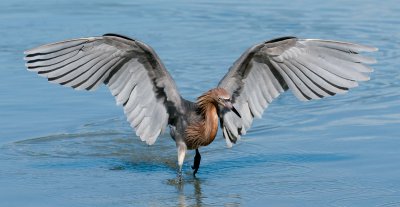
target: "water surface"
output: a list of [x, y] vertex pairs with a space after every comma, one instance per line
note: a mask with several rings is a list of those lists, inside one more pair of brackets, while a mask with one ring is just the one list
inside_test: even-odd
[[[319, 1], [217, 1], [135, 1], [121, 0], [117, 2], [88, 0], [84, 2], [72, 0], [43, 1], [3, 0], [0, 4], [0, 62], [2, 74], [0, 78], [0, 206], [248, 206], [400, 206], [400, 140], [400, 74], [398, 69], [400, 45], [400, 7], [397, 1], [332, 1], [323, 4]], [[183, 184], [176, 184], [176, 153], [174, 144], [168, 135], [161, 136], [153, 147], [141, 142], [125, 120], [122, 109], [116, 106], [110, 93], [104, 86], [94, 93], [76, 91], [49, 83], [24, 69], [23, 50], [45, 43], [78, 37], [98, 35], [111, 32], [119, 33], [137, 38], [151, 45], [157, 52], [176, 81], [179, 89], [184, 97], [193, 100], [205, 90], [214, 87], [241, 53], [253, 44], [284, 35], [350, 41], [378, 47], [380, 51], [372, 55], [379, 61], [370, 81], [344, 95], [305, 103], [300, 102], [290, 93], [284, 94], [271, 104], [261, 120], [256, 120], [247, 135], [231, 149], [227, 149], [221, 135], [209, 147], [202, 149], [202, 164], [197, 178], [192, 178], [190, 167], [194, 154], [190, 151], [185, 162]]]

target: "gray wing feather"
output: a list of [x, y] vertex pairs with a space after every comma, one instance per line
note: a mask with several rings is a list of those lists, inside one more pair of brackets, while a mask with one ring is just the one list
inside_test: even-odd
[[48, 78], [49, 81], [74, 88], [78, 90], [95, 90], [100, 84], [105, 83], [109, 88], [116, 101], [117, 105], [122, 105], [128, 120], [138, 136], [149, 144], [153, 144], [157, 138], [165, 129], [169, 119], [180, 109], [181, 101], [181, 97], [172, 78], [167, 71], [159, 58], [152, 48], [147, 45], [136, 40], [113, 34], [108, 34], [101, 37], [92, 37], [69, 40], [45, 45], [29, 50], [25, 51], [25, 58], [28, 70], [36, 72], [41, 76]]
[[319, 99], [337, 94], [345, 93], [351, 88], [358, 86], [358, 82], [369, 80], [369, 74], [374, 70], [366, 65], [376, 63], [374, 58], [360, 55], [359, 52], [372, 52], [377, 50], [376, 48], [350, 43], [326, 40], [310, 39], [300, 39], [293, 37], [283, 37], [258, 44], [248, 49], [234, 64], [218, 85], [231, 93], [234, 105], [242, 116], [242, 118], [237, 117], [233, 112], [221, 112], [220, 117], [223, 134], [226, 139], [228, 146], [232, 146], [250, 127], [254, 117], [261, 117], [263, 112], [268, 105], [283, 92], [290, 89], [299, 100], [305, 101], [313, 99]]

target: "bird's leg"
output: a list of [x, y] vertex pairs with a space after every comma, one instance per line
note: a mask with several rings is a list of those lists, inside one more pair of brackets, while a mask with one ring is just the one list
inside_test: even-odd
[[186, 144], [182, 143], [177, 143], [178, 162], [178, 178], [180, 182], [182, 179], [182, 168], [184, 160], [186, 154], [187, 148]]
[[196, 154], [195, 154], [193, 166], [191, 166], [194, 171], [193, 170], [193, 175], [194, 177], [197, 172], [200, 166], [201, 158], [201, 156], [198, 149], [196, 149]]

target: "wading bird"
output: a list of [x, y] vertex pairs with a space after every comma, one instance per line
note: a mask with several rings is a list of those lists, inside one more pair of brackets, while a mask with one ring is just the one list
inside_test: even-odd
[[375, 48], [351, 43], [313, 39], [301, 39], [294, 37], [283, 37], [263, 42], [250, 47], [233, 65], [215, 88], [203, 93], [194, 103], [181, 97], [172, 78], [153, 49], [144, 43], [118, 34], [106, 34], [102, 36], [74, 39], [45, 45], [25, 51], [26, 65], [29, 71], [33, 71], [53, 82], [79, 90], [93, 90], [103, 83], [108, 86], [118, 105], [122, 105], [128, 121], [142, 141], [150, 145], [154, 143], [159, 135], [169, 126], [171, 136], [176, 143], [180, 175], [187, 150], [196, 150], [193, 167], [193, 176], [198, 172], [201, 158], [199, 148], [210, 144], [216, 137], [219, 122], [228, 147], [232, 146], [251, 126], [254, 117], [260, 117], [267, 106], [284, 91], [290, 89], [298, 99], [304, 101], [326, 97], [347, 92], [351, 88], [358, 86], [358, 81], [367, 81], [372, 69], [365, 64], [372, 64], [376, 62], [374, 58], [359, 55], [359, 52], [370, 52], [378, 50]]

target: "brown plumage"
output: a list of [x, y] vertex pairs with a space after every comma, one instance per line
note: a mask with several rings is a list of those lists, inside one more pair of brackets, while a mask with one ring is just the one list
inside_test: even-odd
[[118, 105], [122, 105], [128, 121], [140, 139], [150, 145], [154, 143], [159, 135], [169, 126], [171, 136], [177, 145], [179, 172], [181, 171], [187, 149], [196, 149], [196, 154], [193, 167], [195, 174], [199, 168], [201, 157], [198, 148], [212, 143], [216, 136], [219, 122], [228, 147], [232, 146], [251, 127], [254, 117], [260, 117], [267, 106], [283, 92], [290, 89], [298, 99], [305, 101], [341, 94], [357, 86], [359, 82], [369, 80], [369, 73], [373, 71], [367, 64], [376, 63], [373, 58], [360, 55], [359, 53], [376, 51], [376, 48], [343, 42], [313, 39], [301, 39], [294, 37], [283, 37], [256, 44], [244, 52], [220, 81], [217, 88], [208, 91], [199, 97], [195, 103], [181, 97], [173, 79], [154, 50], [143, 42], [116, 34], [106, 34], [100, 37], [78, 38], [40, 46], [24, 52], [28, 70], [36, 72], [50, 81], [79, 90], [94, 90], [103, 83], [108, 86]]
[[225, 89], [221, 88], [217, 88], [210, 90], [198, 97], [196, 104], [199, 112], [201, 116], [200, 120], [190, 123], [187, 127], [185, 131], [185, 141], [188, 149], [197, 149], [201, 146], [206, 146], [210, 144], [214, 140], [218, 130], [218, 112], [219, 104], [221, 99], [229, 99], [230, 97], [229, 93]]

